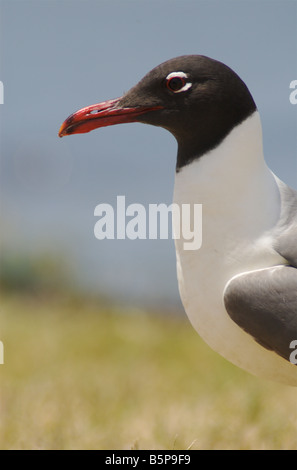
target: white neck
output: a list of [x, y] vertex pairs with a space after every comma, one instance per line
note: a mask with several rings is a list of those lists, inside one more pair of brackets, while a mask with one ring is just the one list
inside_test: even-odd
[[264, 161], [262, 143], [262, 132], [260, 118], [257, 111], [234, 129], [220, 145], [192, 163], [184, 167], [176, 175], [174, 194], [174, 202], [181, 204], [191, 204], [198, 203], [202, 204], [203, 218], [203, 243], [208, 243], [206, 236], [213, 238], [212, 231], [223, 230], [230, 238], [230, 233], [234, 232], [243, 237], [253, 237], [267, 228], [277, 220], [279, 207], [278, 194], [275, 178]]
[[272, 249], [268, 249], [267, 237], [264, 233], [274, 226], [279, 216], [280, 207], [279, 194], [274, 176], [266, 165], [263, 157], [261, 124], [258, 112], [256, 112], [232, 131], [218, 147], [183, 168], [176, 175], [174, 194], [174, 202], [178, 204], [202, 204], [202, 247], [195, 251], [185, 251], [183, 238], [176, 240], [177, 267], [180, 291], [184, 306], [191, 299], [187, 312], [193, 323], [200, 322], [196, 317], [197, 311], [201, 311], [203, 328], [203, 310], [205, 304], [205, 313], [211, 322], [211, 316], [222, 308], [224, 286], [231, 277], [241, 272], [276, 264], [279, 257]]

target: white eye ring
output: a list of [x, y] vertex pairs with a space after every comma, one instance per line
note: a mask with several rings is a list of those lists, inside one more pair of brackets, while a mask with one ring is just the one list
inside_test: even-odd
[[[168, 84], [170, 80], [170, 79], [177, 78], [181, 78], [185, 80], [188, 78], [188, 75], [185, 73], [181, 71], [176, 71], [178, 72], [171, 72], [171, 73], [167, 75], [166, 80]], [[191, 82], [185, 82], [184, 86], [181, 88], [177, 90], [170, 90], [174, 92], [174, 93], [178, 93], [186, 91], [193, 86]], [[169, 86], [168, 88], [170, 89]]]

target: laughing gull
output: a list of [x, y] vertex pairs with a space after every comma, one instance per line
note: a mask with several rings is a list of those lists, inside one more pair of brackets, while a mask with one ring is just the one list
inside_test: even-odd
[[178, 146], [174, 194], [174, 202], [178, 204], [203, 204], [203, 239], [201, 248], [195, 251], [185, 250], [182, 237], [175, 239], [179, 288], [184, 307], [193, 326], [204, 340], [216, 351], [231, 362], [255, 375], [290, 385], [297, 385], [297, 367], [291, 359], [297, 342], [297, 192], [278, 179], [267, 166], [263, 156], [261, 123], [258, 111], [248, 88], [235, 72], [222, 63], [204, 56], [188, 55], [166, 61], [149, 72], [139, 83], [121, 97], [81, 109], [67, 118], [60, 128], [59, 136], [89, 132], [93, 129], [120, 123], [138, 122], [160, 126], [170, 131], [177, 140]]

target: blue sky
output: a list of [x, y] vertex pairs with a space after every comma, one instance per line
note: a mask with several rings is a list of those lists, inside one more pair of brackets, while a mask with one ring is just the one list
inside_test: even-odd
[[1, 217], [2, 249], [16, 253], [55, 253], [65, 257], [76, 280], [87, 289], [92, 289], [140, 305], [144, 302], [178, 302], [174, 245], [172, 240], [97, 240], [94, 236], [94, 208], [99, 203], [115, 204], [117, 195], [125, 195], [128, 203], [170, 203], [172, 199], [176, 151], [176, 143], [170, 134], [161, 129], [139, 124], [132, 124], [102, 129], [88, 134], [59, 139], [57, 135], [60, 124], [72, 112], [84, 106], [119, 96], [133, 85], [153, 67], [170, 58], [185, 54], [203, 54], [224, 62], [236, 71], [247, 84], [258, 106], [262, 119], [266, 160], [273, 171], [290, 185], [297, 188], [297, 108], [289, 102], [289, 83], [297, 78], [297, 2], [284, 0], [221, 0], [217, 1], [183, 0], [102, 0], [93, 1], [73, 0], [1, 0], [0, 5], [0, 79], [4, 85], [4, 104], [0, 105], [1, 143]]

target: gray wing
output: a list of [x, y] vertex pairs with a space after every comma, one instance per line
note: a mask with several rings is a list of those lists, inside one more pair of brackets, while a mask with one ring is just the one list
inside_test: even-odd
[[292, 352], [290, 345], [292, 341], [297, 340], [297, 269], [289, 266], [278, 266], [255, 271], [248, 272], [233, 278], [226, 288], [224, 299], [226, 310], [233, 321], [249, 334], [260, 344], [267, 349], [272, 350], [284, 358], [289, 361], [290, 355]]
[[282, 357], [289, 361], [292, 350], [290, 346], [291, 342], [297, 339], [297, 192], [276, 178], [280, 193], [281, 203], [281, 212], [279, 221], [273, 232], [273, 248], [287, 261], [287, 265], [282, 265], [245, 273], [233, 278], [227, 286], [224, 296], [225, 307], [232, 320], [236, 323], [266, 349], [272, 350]]

